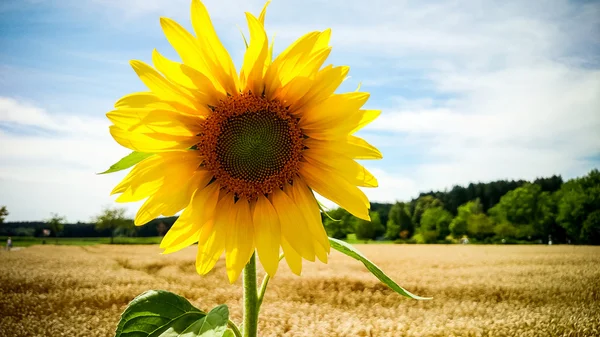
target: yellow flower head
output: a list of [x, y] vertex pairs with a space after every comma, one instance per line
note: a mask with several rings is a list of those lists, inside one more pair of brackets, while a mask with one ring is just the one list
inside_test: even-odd
[[227, 51], [220, 42], [204, 5], [198, 0], [192, 0], [191, 18], [196, 37], [170, 19], [161, 18], [161, 25], [167, 38], [183, 62], [179, 63], [165, 58], [155, 50], [152, 59], [154, 68], [140, 61], [132, 61], [131, 65], [149, 91], [134, 93], [121, 98], [107, 115], [113, 124], [109, 132], [119, 144], [133, 150], [153, 154], [135, 166], [112, 193], [122, 193], [116, 201], [129, 202], [147, 199], [136, 215], [135, 225], [142, 225], [160, 215], [171, 216], [184, 210], [160, 244], [167, 254], [198, 242], [197, 270], [201, 275], [209, 272], [224, 251], [229, 281], [234, 282], [256, 249], [267, 274], [274, 275], [278, 267], [280, 247], [293, 273], [300, 274], [302, 258], [313, 262], [317, 258], [326, 263], [330, 248], [313, 191], [334, 202], [359, 218], [369, 219], [369, 200], [357, 186], [377, 187], [377, 180], [354, 159], [380, 159], [381, 152], [353, 134], [379, 115], [379, 111], [361, 109], [370, 94], [362, 92], [334, 93], [349, 71], [348, 67], [323, 66], [330, 52], [330, 30], [309, 33], [300, 38], [273, 60], [264, 25], [266, 4], [258, 18], [246, 12], [250, 37], [239, 76]]

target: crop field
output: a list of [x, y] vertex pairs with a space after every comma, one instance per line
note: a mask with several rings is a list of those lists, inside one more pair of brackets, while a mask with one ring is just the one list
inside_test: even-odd
[[[357, 245], [359, 249], [405, 288], [420, 295], [433, 296], [434, 300], [421, 302], [400, 297], [378, 282], [360, 263], [333, 251], [329, 264], [306, 263], [302, 278], [292, 275], [284, 262], [270, 285], [261, 312], [260, 336], [585, 336], [600, 336], [600, 247], [550, 246], [519, 246]], [[227, 280], [223, 261], [207, 276], [201, 277], [194, 271], [195, 246], [171, 255], [160, 255], [158, 245], [119, 245], [67, 246], [37, 245], [11, 252], [0, 251], [0, 336], [112, 336], [120, 313], [131, 299], [147, 289], [165, 289], [179, 294], [206, 311], [221, 302], [229, 305], [233, 322], [241, 320], [241, 280], [231, 286]]]

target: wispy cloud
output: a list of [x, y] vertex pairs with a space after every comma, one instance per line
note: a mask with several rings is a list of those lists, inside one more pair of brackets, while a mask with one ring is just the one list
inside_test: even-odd
[[[107, 131], [108, 121], [103, 118], [71, 115], [50, 114], [45, 110], [32, 104], [5, 97], [0, 97], [0, 187], [3, 192], [1, 203], [7, 205], [13, 219], [43, 219], [51, 212], [66, 214], [71, 221], [87, 220], [104, 205], [112, 202], [109, 194], [112, 185], [116, 184], [123, 173], [110, 176], [97, 176], [94, 172], [100, 172], [108, 165], [129, 152], [113, 143]], [[9, 125], [20, 127], [16, 132], [8, 132], [2, 127]]]

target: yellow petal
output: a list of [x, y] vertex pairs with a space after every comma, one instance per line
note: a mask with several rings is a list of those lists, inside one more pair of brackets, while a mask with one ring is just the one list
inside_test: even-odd
[[157, 194], [164, 194], [166, 206], [162, 209], [161, 214], [165, 216], [173, 216], [188, 205], [196, 189], [205, 187], [213, 177], [213, 173], [205, 170], [197, 170], [193, 172], [191, 178], [185, 179], [185, 175], [190, 174], [182, 170], [179, 170], [180, 177], [174, 178], [167, 176], [163, 185]]
[[216, 212], [219, 193], [220, 189], [220, 184], [213, 182], [201, 190], [197, 195], [192, 204], [192, 208], [195, 210], [193, 216], [198, 222], [202, 225], [207, 222], [214, 218]]
[[279, 260], [279, 253], [281, 230], [278, 216], [271, 202], [264, 196], [260, 194], [254, 208], [253, 220], [255, 231], [256, 248], [261, 262], [265, 270], [270, 276], [274, 276], [278, 268]]
[[[125, 192], [129, 188], [137, 189], [139, 185], [148, 181], [151, 181], [164, 178], [164, 176], [160, 170], [155, 169], [164, 163], [164, 156], [153, 155], [136, 164], [123, 180], [111, 191], [111, 195]], [[143, 176], [150, 171], [154, 172], [148, 178]]]
[[289, 110], [293, 113], [299, 109], [308, 109], [322, 102], [331, 96], [347, 76], [349, 69], [347, 66], [337, 67], [328, 66], [318, 72], [316, 77], [309, 89], [304, 95], [296, 100], [292, 100], [292, 104]]
[[198, 249], [196, 261], [196, 270], [201, 275], [207, 274], [214, 266], [225, 249], [225, 241], [226, 237], [225, 232], [225, 228], [216, 227], [211, 221], [201, 228], [200, 237], [198, 244]]
[[[266, 77], [266, 73], [272, 62], [273, 56], [274, 41], [272, 41], [270, 45], [268, 51], [266, 59], [265, 57], [265, 62], [263, 70], [263, 79], [265, 75]], [[274, 40], [274, 39], [275, 38], [271, 39]]]
[[240, 199], [233, 207], [232, 213], [236, 214], [235, 220], [228, 224], [226, 244], [226, 263], [227, 273], [230, 283], [234, 283], [238, 278], [241, 272], [254, 252], [254, 230], [249, 203], [246, 199]]
[[306, 224], [302, 221], [303, 217], [293, 200], [283, 191], [277, 188], [272, 194], [272, 203], [279, 217], [281, 228], [281, 234], [294, 249], [297, 252], [304, 258], [310, 261], [315, 261], [315, 254], [311, 236]]
[[349, 183], [344, 179], [333, 174], [317, 166], [304, 162], [300, 162], [300, 173], [310, 187], [322, 196], [334, 202], [355, 216], [365, 220], [370, 220], [369, 213], [370, 204], [367, 198], [362, 191], [355, 186]]
[[315, 252], [317, 256], [322, 262], [327, 263], [327, 255], [330, 250], [330, 246], [328, 237], [322, 223], [321, 216], [317, 201], [312, 192], [301, 179], [295, 179], [294, 183], [291, 187], [291, 191], [295, 202], [303, 216], [308, 226], [309, 231], [315, 242]]
[[[162, 167], [164, 176], [163, 183], [158, 191], [148, 198], [137, 213], [134, 222], [138, 226], [147, 223], [162, 214], [168, 216], [173, 215], [188, 205], [192, 195], [196, 188], [205, 186], [212, 176], [210, 172], [197, 170], [201, 159], [193, 153], [189, 154], [185, 153], [181, 153], [167, 154], [170, 159], [169, 164]], [[178, 160], [171, 160], [174, 158], [181, 158]]]
[[237, 72], [230, 56], [228, 52], [219, 39], [211, 21], [209, 14], [202, 2], [198, 0], [193, 0], [191, 7], [191, 19], [193, 28], [200, 43], [201, 49], [208, 64], [214, 75], [226, 92], [232, 95], [238, 93]]
[[189, 77], [186, 76], [181, 70], [181, 64], [177, 62], [170, 60], [162, 55], [155, 48], [152, 53], [152, 61], [155, 68], [159, 71], [170, 81], [180, 86], [185, 88], [187, 93], [193, 96], [194, 93], [189, 89], [194, 87], [194, 84]]
[[353, 160], [345, 156], [338, 156], [335, 160], [331, 160], [332, 152], [325, 150], [312, 148], [303, 151], [303, 156], [306, 161], [312, 164], [330, 172], [330, 174], [342, 177], [351, 184], [364, 187], [377, 187], [378, 185], [377, 179], [365, 168]]
[[286, 262], [293, 273], [299, 276], [301, 275], [302, 267], [302, 260], [301, 256], [297, 253], [285, 239], [283, 236], [281, 239], [281, 243], [285, 258]]
[[226, 97], [215, 89], [211, 81], [204, 75], [194, 69], [168, 59], [163, 56], [155, 49], [152, 56], [153, 64], [161, 73], [165, 75], [168, 80], [180, 86], [183, 91], [194, 98], [199, 104], [195, 105], [205, 109], [197, 112], [202, 115], [208, 115], [210, 112], [208, 106], [214, 106], [218, 104], [219, 100]]
[[190, 114], [196, 114], [198, 110], [203, 111], [203, 107], [191, 96], [185, 93], [179, 89], [173, 84], [166, 79], [150, 66], [140, 61], [132, 60], [130, 63], [132, 67], [144, 84], [161, 100], [168, 101], [170, 105], [174, 105], [180, 111]]
[[[301, 99], [310, 89], [314, 84], [314, 77], [325, 60], [328, 56], [332, 48], [328, 48], [320, 51], [303, 63], [299, 60], [295, 67], [287, 70], [289, 72], [294, 74], [292, 78], [281, 80], [282, 88], [275, 91], [273, 98], [285, 102], [295, 102]], [[307, 80], [310, 80], [310, 86], [305, 86]], [[298, 80], [302, 84], [295, 84]]]
[[300, 61], [310, 57], [311, 52], [320, 35], [320, 32], [313, 32], [305, 35], [296, 41], [280, 54], [273, 62], [268, 69], [265, 75], [265, 94], [267, 98], [271, 99], [277, 89], [285, 85], [296, 76], [300, 68], [304, 68], [304, 64]]
[[159, 190], [163, 183], [164, 176], [161, 173], [160, 176], [155, 176], [153, 180], [146, 180], [140, 183], [135, 187], [129, 187], [114, 201], [121, 203], [134, 202], [142, 200], [154, 194]]
[[309, 109], [303, 109], [299, 125], [304, 130], [314, 130], [323, 133], [329, 130], [338, 123], [346, 122], [349, 115], [358, 113], [359, 109], [365, 104], [369, 97], [369, 93], [355, 92], [339, 94], [331, 96], [321, 103]]
[[[328, 126], [324, 126], [322, 119], [319, 123], [312, 124], [302, 129], [307, 137], [324, 140], [338, 140], [347, 139], [349, 135], [350, 135], [375, 119], [380, 114], [380, 110], [359, 110], [357, 111], [349, 111], [343, 116], [339, 115], [331, 119]], [[304, 123], [300, 122], [301, 126]]]
[[175, 222], [160, 242], [160, 248], [165, 249], [162, 254], [169, 254], [180, 250], [198, 241], [201, 227], [198, 221], [194, 221], [193, 217], [189, 216], [192, 212], [191, 204], [193, 203], [193, 198], [192, 201]]
[[146, 225], [145, 224], [159, 216], [162, 208], [164, 204], [156, 199], [155, 195], [149, 197], [139, 209], [134, 220], [134, 225], [138, 226]]
[[242, 83], [242, 88], [245, 92], [249, 90], [255, 94], [262, 95], [264, 89], [263, 70], [268, 51], [268, 43], [266, 33], [263, 26], [255, 17], [248, 13], [246, 13], [250, 35], [250, 44], [244, 56], [244, 61], [240, 76]]
[[211, 106], [217, 105], [220, 101], [224, 100], [228, 97], [216, 88], [211, 80], [206, 76], [192, 67], [182, 64], [181, 67], [181, 71], [192, 81], [194, 90], [202, 91], [205, 95], [207, 103]]
[[198, 143], [198, 139], [194, 136], [190, 137], [158, 134], [140, 134], [126, 131], [112, 124], [109, 129], [112, 136], [116, 142], [125, 147], [136, 151], [152, 153], [176, 150], [185, 150]]
[[271, 1], [269, 1], [271, 0], [267, 1], [263, 7], [259, 16], [258, 22], [259, 20], [260, 24], [264, 26], [266, 16], [266, 12], [267, 8]]
[[223, 93], [227, 93], [218, 80], [205, 54], [203, 47], [197, 39], [185, 29], [173, 20], [167, 18], [161, 17], [160, 23], [164, 33], [168, 41], [178, 54], [183, 62], [185, 64], [195, 69], [210, 79], [216, 89]]
[[329, 47], [329, 43], [331, 36], [331, 29], [329, 28], [323, 31], [319, 36], [313, 48], [313, 52], [318, 52], [319, 50], [326, 49]]
[[323, 140], [308, 138], [304, 140], [304, 145], [310, 149], [317, 149], [344, 156], [353, 159], [361, 159], [365, 160], [370, 159], [381, 159], [382, 155], [379, 150], [361, 138], [354, 136], [349, 136], [345, 139]]
[[163, 101], [154, 94], [150, 92], [138, 92], [136, 93], [128, 94], [119, 99], [115, 104], [115, 108], [157, 108], [168, 109], [172, 107]]
[[374, 120], [381, 114], [381, 110], [360, 110], [360, 111], [357, 117], [358, 121], [350, 132], [350, 133], [354, 133], [362, 128]]
[[121, 108], [107, 113], [108, 119], [118, 127], [129, 132], [142, 133], [161, 133], [179, 136], [194, 136], [200, 132], [200, 124], [203, 119], [200, 116], [186, 115], [173, 111], [150, 108]]
[[201, 228], [213, 219], [218, 199], [218, 195], [220, 187], [216, 182], [205, 187], [200, 187], [194, 194], [190, 203], [171, 228], [167, 233], [161, 242], [160, 247], [166, 250], [162, 254], [172, 253], [188, 246], [198, 241]]
[[[296, 77], [286, 85], [276, 91], [275, 95], [275, 99], [279, 100], [283, 105], [290, 106], [300, 98], [306, 94], [313, 86], [314, 80], [309, 77]], [[298, 111], [289, 111], [293, 113]]]

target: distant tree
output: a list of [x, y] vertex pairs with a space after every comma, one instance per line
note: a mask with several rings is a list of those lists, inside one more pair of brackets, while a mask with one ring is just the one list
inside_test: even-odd
[[486, 214], [482, 213], [473, 214], [468, 218], [467, 223], [467, 232], [469, 237], [473, 237], [482, 240], [486, 238], [494, 235], [494, 223]]
[[46, 221], [55, 237], [56, 242], [58, 245], [58, 234], [63, 231], [65, 222], [66, 222], [66, 218], [64, 216], [60, 216], [56, 213], [52, 213], [51, 218]]
[[588, 215], [582, 226], [580, 238], [581, 241], [590, 244], [596, 245], [600, 244], [600, 210], [596, 210]]
[[421, 224], [421, 219], [426, 210], [432, 208], [436, 208], [443, 207], [443, 203], [438, 199], [430, 195], [426, 195], [421, 197], [417, 200], [415, 205], [414, 212], [412, 215], [412, 223], [418, 228]]
[[[548, 191], [544, 191], [542, 186], [542, 192], [537, 196], [536, 205], [535, 221], [532, 225], [535, 233], [534, 236], [540, 236], [545, 239], [550, 235], [556, 243], [560, 239], [560, 241], [565, 241], [565, 232], [563, 228], [559, 226], [557, 222], [559, 194]], [[560, 181], [562, 185], [562, 177]], [[550, 188], [547, 185], [546, 188]]]
[[451, 213], [439, 206], [438, 207], [428, 208], [423, 214], [421, 220], [421, 226], [419, 230], [426, 243], [432, 243], [439, 239], [444, 239], [449, 233], [449, 226], [453, 218]]
[[378, 212], [370, 212], [371, 221], [361, 219], [357, 219], [355, 226], [355, 233], [357, 238], [363, 240], [375, 239], [383, 230], [383, 226], [380, 220]]
[[108, 229], [110, 232], [110, 243], [113, 244], [114, 240], [115, 231], [118, 229], [130, 229], [134, 227], [133, 220], [125, 217], [126, 209], [122, 208], [105, 208], [102, 213], [95, 217], [94, 220], [97, 230], [103, 230]]
[[164, 236], [168, 230], [168, 229], [164, 222], [160, 221], [162, 222], [159, 222], [157, 226], [156, 225], [158, 235], [160, 236]]
[[371, 206], [370, 211], [378, 212], [382, 225], [385, 227], [387, 227], [388, 218], [390, 210], [393, 205], [394, 204], [384, 203], [371, 202]]
[[586, 176], [579, 178], [573, 179], [565, 183], [557, 193], [558, 203], [557, 221], [560, 226], [565, 229], [567, 235], [573, 242], [591, 244], [596, 244], [594, 230], [597, 217], [596, 211], [600, 211], [600, 171], [594, 169]]
[[[480, 199], [484, 212], [498, 203], [501, 197], [509, 191], [528, 183], [522, 180], [516, 181], [510, 181], [500, 180], [487, 183], [470, 183], [467, 187], [459, 186], [454, 186], [450, 191], [421, 193], [419, 198], [428, 195], [438, 199], [441, 201], [445, 209], [449, 211], [454, 215], [458, 215], [458, 207], [466, 203], [471, 200]], [[416, 205], [416, 199], [411, 202], [411, 214], [414, 214], [414, 210]]]
[[5, 219], [9, 214], [9, 212], [7, 210], [6, 206], [1, 206], [0, 209], [0, 224], [3, 224]]
[[551, 193], [556, 191], [560, 189], [563, 184], [563, 180], [561, 176], [553, 175], [553, 176], [546, 178], [538, 178], [534, 180], [533, 184], [539, 185], [542, 191]]
[[549, 235], [553, 235], [558, 236], [560, 231], [556, 224], [557, 210], [557, 198], [549, 192], [543, 191], [541, 186], [537, 184], [526, 184], [509, 192], [501, 198], [499, 203], [488, 211], [496, 224], [510, 223], [516, 228], [516, 234], [518, 238], [527, 239], [540, 238], [546, 240]]
[[497, 223], [508, 222], [517, 225], [524, 225], [533, 224], [536, 219], [536, 208], [537, 198], [541, 191], [540, 186], [531, 184], [523, 186], [509, 192], [501, 198], [499, 203], [490, 210], [490, 214]]
[[335, 238], [341, 239], [345, 239], [348, 234], [354, 233], [355, 223], [358, 219], [353, 216], [348, 212], [342, 208], [339, 208], [328, 211], [329, 216], [325, 216], [323, 220], [323, 224], [328, 236]]
[[396, 202], [390, 209], [388, 216], [387, 226], [385, 234], [385, 237], [392, 240], [398, 239], [401, 235], [402, 232], [405, 237], [410, 237], [414, 232], [414, 227], [409, 212], [408, 205], [401, 202]]
[[481, 214], [483, 211], [482, 206], [478, 198], [468, 202], [458, 207], [458, 212], [457, 216], [453, 219], [449, 227], [451, 235], [455, 238], [459, 238], [466, 234], [468, 230], [468, 222], [470, 217], [476, 214]]
[[516, 238], [517, 236], [517, 230], [512, 224], [508, 223], [501, 223], [494, 226], [494, 232], [498, 238], [505, 239]]

